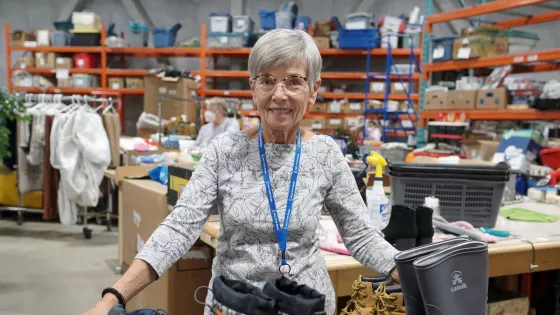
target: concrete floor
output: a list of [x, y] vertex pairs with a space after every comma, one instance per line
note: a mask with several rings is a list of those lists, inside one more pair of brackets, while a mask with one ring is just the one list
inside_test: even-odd
[[116, 232], [108, 232], [104, 226], [91, 225], [93, 236], [90, 240], [84, 239], [81, 226], [65, 226], [56, 223], [34, 222], [26, 222], [19, 227], [14, 220], [8, 218], [0, 221], [0, 315], [57, 315], [80, 314], [95, 303], [99, 299], [102, 289], [113, 284], [120, 276], [114, 272], [118, 253], [118, 237]]

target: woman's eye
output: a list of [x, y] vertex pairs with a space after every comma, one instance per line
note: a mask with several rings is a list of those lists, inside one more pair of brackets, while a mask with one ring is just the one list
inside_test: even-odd
[[301, 85], [301, 81], [297, 78], [292, 78], [288, 80], [287, 79], [288, 84], [294, 86], [299, 86]]
[[272, 79], [262, 79], [261, 82], [261, 84], [266, 85], [273, 85], [274, 83]]

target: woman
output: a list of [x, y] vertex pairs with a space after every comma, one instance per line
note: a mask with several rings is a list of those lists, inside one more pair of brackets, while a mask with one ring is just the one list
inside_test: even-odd
[[[163, 273], [190, 248], [199, 236], [214, 205], [218, 207], [222, 219], [215, 258], [213, 262], [213, 278], [222, 275], [228, 278], [245, 281], [261, 287], [267, 279], [279, 277], [281, 269], [288, 278], [309, 286], [325, 294], [327, 314], [333, 314], [335, 302], [334, 291], [322, 256], [318, 248], [317, 230], [323, 205], [328, 208], [350, 253], [364, 265], [378, 272], [397, 278], [393, 258], [397, 251], [366, 224], [366, 209], [349, 166], [337, 144], [329, 136], [317, 135], [299, 127], [307, 107], [315, 101], [320, 84], [321, 56], [313, 40], [307, 33], [297, 30], [273, 30], [259, 39], [249, 56], [250, 85], [261, 120], [261, 126], [236, 133], [228, 133], [218, 136], [208, 147], [196, 170], [173, 211], [156, 230], [123, 277], [112, 286], [128, 300]], [[102, 314], [117, 302], [115, 295], [108, 293], [98, 304], [90, 314]], [[283, 231], [286, 213], [291, 213], [286, 243], [282, 242], [283, 234], [277, 237], [276, 230]], [[210, 292], [206, 302], [211, 302]]]
[[236, 132], [240, 130], [239, 123], [235, 119], [227, 117], [227, 104], [225, 100], [221, 98], [216, 97], [208, 100], [206, 103], [206, 110], [204, 114], [204, 118], [207, 123], [201, 127], [196, 140], [196, 146], [206, 146], [217, 136], [225, 132]]

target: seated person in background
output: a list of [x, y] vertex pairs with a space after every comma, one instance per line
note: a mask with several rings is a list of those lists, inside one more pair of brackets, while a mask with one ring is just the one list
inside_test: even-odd
[[211, 142], [216, 136], [225, 132], [236, 132], [240, 130], [239, 124], [235, 118], [227, 118], [227, 102], [221, 98], [216, 97], [206, 101], [206, 109], [204, 117], [206, 124], [201, 127], [196, 140], [196, 146], [205, 146]]

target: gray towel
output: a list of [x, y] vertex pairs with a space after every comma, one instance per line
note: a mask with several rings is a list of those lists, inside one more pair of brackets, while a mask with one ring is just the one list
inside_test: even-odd
[[442, 231], [457, 235], [463, 235], [468, 237], [474, 240], [482, 241], [486, 241], [480, 237], [480, 234], [475, 231], [470, 231], [457, 226], [451, 224], [441, 216], [433, 215], [432, 221], [434, 226]]

